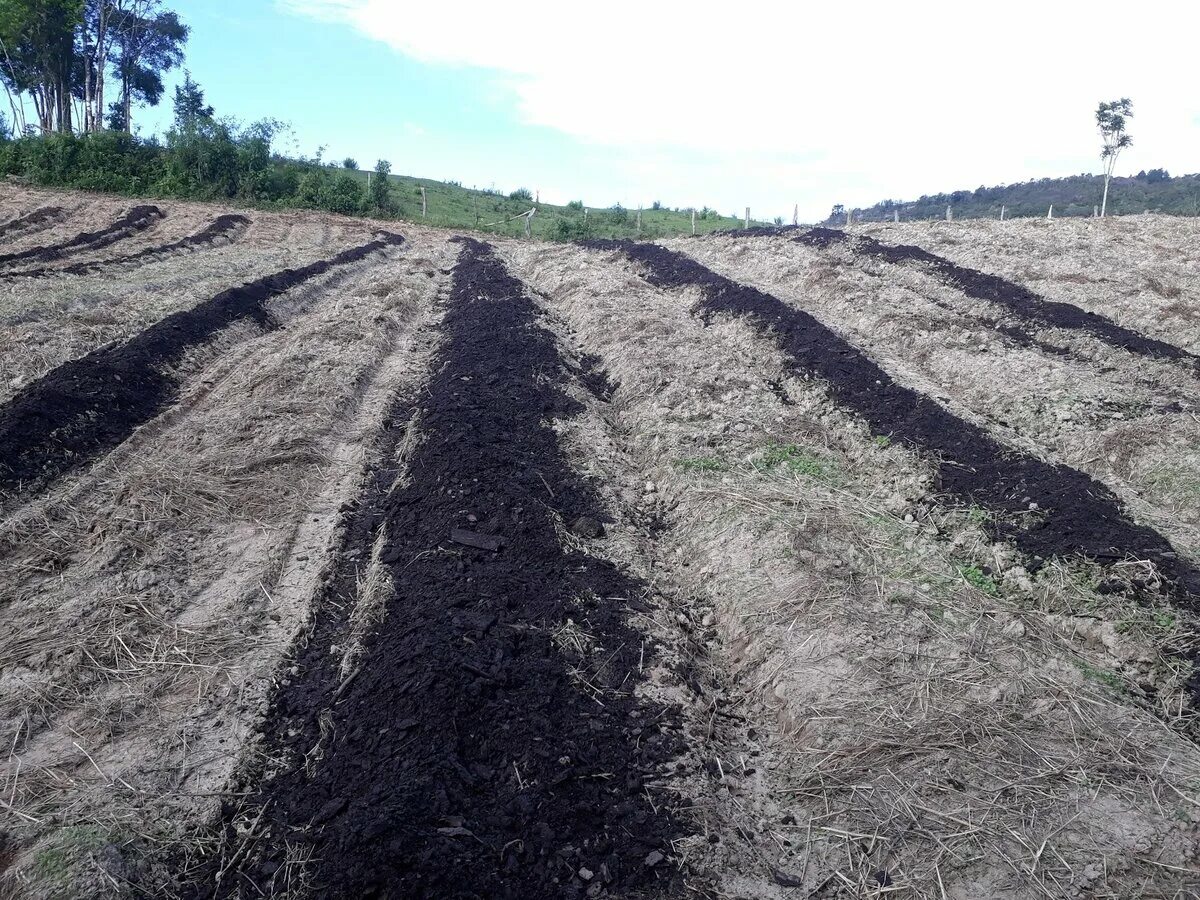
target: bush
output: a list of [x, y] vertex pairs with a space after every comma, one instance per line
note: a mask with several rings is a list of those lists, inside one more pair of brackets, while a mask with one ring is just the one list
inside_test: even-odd
[[357, 161], [350, 157], [346, 157], [342, 162], [342, 168], [348, 170], [358, 170], [359, 167]]
[[370, 192], [371, 203], [378, 209], [388, 209], [390, 196], [390, 182], [389, 177], [391, 169], [391, 163], [385, 160], [379, 160], [375, 168], [375, 177], [372, 181]]
[[575, 200], [567, 202], [566, 208], [571, 211], [582, 211], [584, 207], [581, 200]]
[[533, 200], [532, 192], [528, 189], [523, 187], [515, 190], [509, 194], [509, 199], [529, 202]]
[[363, 185], [359, 180], [348, 174], [342, 173], [337, 176], [328, 187], [325, 193], [323, 206], [332, 212], [346, 214], [353, 214], [361, 211], [364, 203], [364, 194]]
[[581, 219], [567, 219], [559, 218], [556, 223], [555, 229], [551, 234], [552, 239], [565, 242], [590, 239], [595, 236], [592, 224]]

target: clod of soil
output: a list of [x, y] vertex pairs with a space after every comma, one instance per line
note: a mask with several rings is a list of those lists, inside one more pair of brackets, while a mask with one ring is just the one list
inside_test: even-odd
[[[1119, 500], [1106, 486], [1080, 471], [1004, 447], [981, 428], [954, 415], [924, 395], [900, 385], [858, 349], [808, 314], [754, 288], [731, 281], [684, 255], [656, 245], [619, 241], [594, 241], [586, 244], [594, 249], [619, 250], [645, 267], [647, 280], [659, 287], [697, 286], [704, 292], [698, 311], [706, 317], [719, 313], [748, 317], [762, 334], [772, 336], [800, 374], [822, 377], [836, 402], [862, 416], [876, 433], [938, 458], [940, 489], [962, 501], [998, 512], [995, 527], [997, 537], [1010, 540], [1036, 561], [1056, 557], [1080, 556], [1101, 564], [1115, 564], [1131, 559], [1152, 560], [1169, 583], [1169, 591], [1180, 605], [1200, 611], [1200, 573], [1177, 554], [1171, 544], [1151, 528], [1136, 524], [1125, 513]], [[809, 242], [841, 240], [841, 232], [820, 229], [810, 232]]]
[[140, 205], [132, 208], [124, 215], [105, 228], [91, 232], [84, 232], [67, 241], [51, 246], [31, 249], [11, 254], [0, 255], [0, 265], [29, 261], [42, 262], [51, 262], [79, 252], [99, 250], [151, 227], [166, 216], [160, 208], [150, 205]]
[[265, 328], [272, 327], [264, 305], [267, 300], [335, 267], [358, 261], [378, 250], [404, 242], [400, 235], [388, 235], [298, 269], [289, 269], [223, 292], [189, 310], [170, 315], [123, 344], [100, 349], [59, 366], [0, 406], [0, 493], [22, 494], [43, 488], [61, 476], [89, 462], [122, 442], [135, 428], [154, 417], [176, 397], [180, 380], [167, 370], [179, 362], [188, 349], [202, 343], [237, 321], [250, 320]]
[[1062, 329], [1084, 331], [1115, 347], [1140, 355], [1155, 358], [1188, 361], [1200, 371], [1200, 358], [1174, 345], [1148, 337], [1121, 326], [1105, 317], [1068, 303], [1049, 300], [1020, 285], [1003, 278], [963, 266], [913, 245], [889, 245], [869, 236], [859, 235], [852, 240], [844, 231], [817, 227], [794, 239], [799, 243], [819, 248], [841, 243], [862, 254], [899, 265], [909, 262], [924, 264], [938, 277], [970, 297], [1001, 305], [1027, 320]]
[[[316, 895], [339, 897], [627, 897], [670, 884], [674, 867], [665, 864], [677, 827], [666, 800], [651, 800], [652, 781], [673, 754], [672, 711], [633, 696], [644, 638], [627, 623], [628, 608], [645, 589], [611, 564], [563, 547], [558, 522], [603, 518], [588, 482], [571, 470], [547, 418], [573, 414], [578, 406], [557, 387], [570, 373], [522, 284], [511, 277], [486, 243], [463, 239], [433, 377], [419, 397], [420, 440], [399, 483], [391, 446], [349, 525], [347, 559], [377, 546], [392, 588], [388, 609], [355, 674], [340, 684], [333, 646], [354, 597], [356, 569], [345, 564], [318, 609], [314, 633], [276, 696], [264, 734], [270, 771], [248, 774], [251, 790], [262, 791], [241, 815], [262, 816], [258, 835], [243, 839], [233, 826], [239, 810], [227, 809], [226, 854], [240, 854], [216, 893], [279, 889], [287, 857], [313, 859], [309, 873]], [[413, 410], [400, 408], [385, 426], [392, 444], [399, 442]], [[483, 548], [450, 537], [465, 532], [499, 539]]]

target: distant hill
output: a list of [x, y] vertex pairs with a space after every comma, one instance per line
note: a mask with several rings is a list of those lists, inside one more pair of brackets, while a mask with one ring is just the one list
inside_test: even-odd
[[[1103, 177], [1085, 174], [1063, 178], [1046, 178], [1015, 184], [923, 196], [914, 201], [885, 200], [868, 208], [853, 208], [854, 221], [891, 221], [898, 210], [901, 220], [945, 218], [947, 206], [952, 207], [954, 218], [997, 218], [1004, 205], [1006, 217], [1045, 216], [1052, 203], [1055, 216], [1091, 216], [1103, 193]], [[1107, 212], [1114, 215], [1138, 214], [1147, 210], [1164, 214], [1190, 216], [1200, 215], [1200, 173], [1173, 177], [1163, 169], [1152, 169], [1131, 177], [1112, 178]], [[836, 206], [825, 224], [842, 224], [845, 220], [845, 209]]]

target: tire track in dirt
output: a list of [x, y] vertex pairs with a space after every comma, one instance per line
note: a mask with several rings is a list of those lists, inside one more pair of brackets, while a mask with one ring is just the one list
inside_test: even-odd
[[[226, 846], [203, 894], [230, 895], [253, 884], [266, 894], [289, 890], [309, 859], [308, 885], [319, 896], [533, 897], [631, 895], [669, 881], [664, 861], [677, 826], [662, 800], [651, 799], [652, 781], [673, 755], [675, 711], [632, 696], [647, 639], [625, 620], [645, 588], [611, 564], [564, 546], [560, 523], [601, 520], [599, 497], [569, 465], [548, 418], [572, 415], [580, 408], [555, 385], [571, 375], [529, 295], [484, 243], [462, 238], [437, 359], [417, 406], [399, 400], [388, 417], [382, 459], [354, 513], [338, 569], [318, 607], [313, 636], [298, 652], [292, 677], [281, 684], [265, 729], [266, 772], [250, 773], [252, 802], [226, 811]], [[359, 667], [343, 681], [337, 654], [358, 589], [359, 559], [373, 549], [391, 589], [382, 626], [368, 637]], [[588, 661], [555, 636], [574, 622], [603, 650]], [[396, 450], [419, 434], [402, 472]]]
[[20, 262], [52, 262], [76, 253], [102, 249], [152, 227], [165, 217], [163, 210], [151, 205], [140, 205], [132, 208], [124, 215], [105, 228], [90, 232], [83, 232], [68, 240], [51, 246], [34, 248], [9, 254], [0, 255], [0, 267]]
[[38, 208], [31, 212], [8, 221], [0, 226], [0, 240], [21, 234], [34, 233], [49, 227], [65, 218], [66, 212], [62, 207], [52, 206]]
[[240, 321], [249, 321], [262, 328], [275, 327], [264, 305], [271, 298], [335, 268], [359, 261], [377, 251], [404, 242], [402, 236], [391, 234], [298, 269], [288, 269], [223, 292], [189, 310], [169, 315], [124, 343], [96, 350], [83, 357], [63, 364], [23, 389], [0, 408], [0, 494], [22, 495], [41, 490], [65, 474], [93, 460], [124, 441], [135, 428], [154, 417], [177, 397], [180, 379], [169, 371], [191, 349]]
[[1000, 444], [980, 427], [958, 417], [924, 395], [898, 384], [865, 354], [811, 316], [766, 293], [725, 278], [684, 255], [656, 245], [619, 241], [595, 241], [584, 244], [593, 249], [619, 251], [646, 268], [646, 279], [659, 288], [698, 287], [704, 296], [696, 311], [705, 318], [721, 312], [749, 318], [761, 333], [773, 337], [801, 375], [824, 378], [834, 399], [865, 419], [875, 434], [886, 436], [918, 451], [937, 455], [940, 489], [962, 501], [979, 505], [997, 512], [996, 537], [1012, 541], [1036, 563], [1049, 558], [1079, 556], [1107, 566], [1132, 558], [1152, 561], [1168, 583], [1169, 594], [1183, 607], [1200, 612], [1200, 573], [1153, 529], [1134, 523], [1125, 513], [1119, 499], [1104, 485], [1079, 470], [1050, 463]]
[[[962, 266], [914, 245], [889, 245], [865, 235], [851, 236], [837, 229], [816, 228], [792, 239], [799, 243], [816, 248], [843, 245], [857, 253], [896, 265], [915, 263], [928, 270], [941, 281], [961, 291], [970, 298], [998, 304], [1028, 321], [1066, 330], [1083, 331], [1116, 348], [1150, 358], [1190, 362], [1195, 372], [1200, 372], [1200, 358], [1174, 345], [1146, 336], [1123, 327], [1103, 316], [1064, 302], [1049, 300], [1020, 285], [1000, 277]], [[1013, 328], [1005, 333], [1012, 337]]]
[[247, 217], [237, 214], [225, 214], [218, 217], [202, 230], [176, 241], [145, 249], [126, 256], [73, 264], [61, 268], [41, 267], [5, 273], [7, 277], [45, 277], [58, 274], [80, 275], [125, 266], [131, 263], [140, 263], [169, 256], [180, 251], [187, 251], [211, 245], [222, 239], [226, 244], [240, 239], [252, 221]]

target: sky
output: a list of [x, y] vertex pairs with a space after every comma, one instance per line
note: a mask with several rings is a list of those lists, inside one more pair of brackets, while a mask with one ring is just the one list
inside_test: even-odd
[[[824, 218], [835, 203], [856, 206], [978, 186], [1101, 171], [1094, 115], [1098, 101], [1129, 96], [1136, 112], [1129, 128], [1135, 143], [1118, 161], [1118, 175], [1161, 166], [1176, 174], [1200, 171], [1200, 100], [1195, 65], [1200, 3], [1048, 0], [990, 3], [859, 0], [853, 3], [756, 2], [729, 4], [645, 0], [404, 3], [374, 0], [165, 0], [192, 28], [186, 64], [218, 113], [248, 122], [269, 116], [292, 126], [285, 150], [339, 160], [350, 155], [366, 168], [385, 157], [397, 172], [507, 191], [526, 186], [553, 204], [580, 198], [589, 206], [709, 206], [731, 215], [749, 206], [755, 218]], [[144, 134], [163, 130], [170, 122], [169, 95], [161, 107], [134, 116]]]

